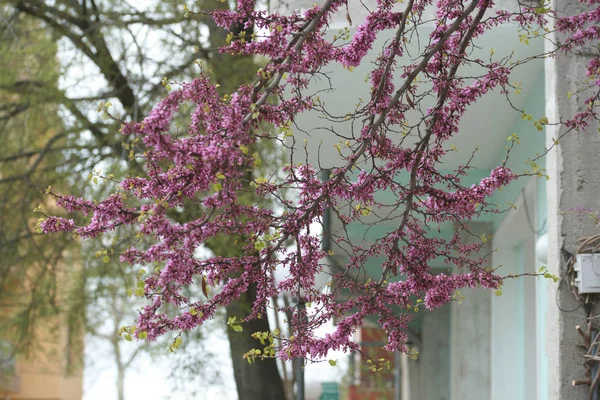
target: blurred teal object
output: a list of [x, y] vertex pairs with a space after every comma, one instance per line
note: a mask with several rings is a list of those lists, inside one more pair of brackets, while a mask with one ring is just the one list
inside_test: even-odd
[[321, 390], [321, 394], [319, 398], [319, 400], [339, 400], [339, 388], [338, 383], [334, 382], [323, 382], [321, 385], [322, 389]]

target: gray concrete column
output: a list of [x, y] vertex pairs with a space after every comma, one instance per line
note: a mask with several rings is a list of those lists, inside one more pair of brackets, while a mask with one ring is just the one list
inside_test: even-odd
[[420, 387], [418, 400], [450, 400], [450, 333], [451, 313], [452, 309], [450, 305], [445, 305], [438, 309], [431, 312], [425, 312], [423, 319], [421, 330], [421, 337], [422, 345], [419, 356], [420, 367], [419, 386]]
[[[461, 292], [465, 299], [460, 303], [451, 302], [451, 400], [474, 400], [489, 399], [491, 394], [491, 362], [490, 358], [491, 350], [491, 291], [480, 289], [466, 289]], [[462, 235], [463, 242], [467, 244], [481, 240], [477, 237], [484, 234], [490, 236], [493, 232], [493, 226], [491, 222], [468, 222], [467, 225], [474, 235], [466, 234]], [[491, 250], [491, 241], [487, 241], [481, 251], [481, 255], [489, 254]]]
[[422, 368], [421, 359], [419, 358], [415, 359], [405, 356], [406, 361], [405, 370], [403, 370], [403, 374], [406, 374], [405, 385], [408, 390], [408, 396], [401, 400], [424, 400], [421, 393], [420, 380]]
[[[576, 252], [579, 239], [598, 233], [598, 229], [590, 218], [574, 212], [575, 208], [581, 207], [600, 211], [600, 139], [597, 122], [584, 131], [569, 133], [549, 154], [547, 160], [547, 171], [550, 177], [547, 187], [548, 213], [548, 267], [550, 271], [562, 277], [566, 271], [565, 259]], [[550, 400], [567, 400], [588, 399], [589, 385], [572, 386], [572, 380], [585, 379], [585, 370], [579, 345], [583, 342], [575, 329], [577, 325], [585, 326], [586, 318], [584, 310], [574, 298], [567, 280], [563, 279], [559, 284], [549, 284], [548, 307], [546, 333], [547, 338], [546, 351], [548, 359], [548, 384]], [[567, 119], [586, 108], [584, 102], [590, 93], [573, 94], [569, 100], [567, 93], [575, 93], [585, 86], [585, 71], [587, 62], [599, 54], [597, 47], [591, 46], [560, 55], [546, 63], [546, 90], [547, 114], [550, 120]], [[554, 0], [553, 7], [562, 14], [572, 15], [586, 10], [584, 5], [574, 0]], [[549, 126], [547, 132], [547, 146], [551, 146], [553, 142], [563, 131]], [[593, 313], [600, 313], [597, 306]], [[559, 42], [564, 40], [559, 36]]]

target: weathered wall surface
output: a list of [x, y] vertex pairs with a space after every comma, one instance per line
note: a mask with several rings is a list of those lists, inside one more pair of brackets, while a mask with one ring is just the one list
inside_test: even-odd
[[[600, 140], [596, 124], [592, 124], [587, 130], [579, 132], [572, 132], [560, 141], [558, 148], [552, 151], [547, 160], [548, 172], [551, 177], [547, 189], [548, 207], [549, 269], [564, 278], [566, 270], [565, 260], [576, 251], [580, 239], [598, 232], [591, 219], [571, 211], [578, 207], [600, 210]], [[585, 370], [579, 345], [583, 342], [574, 328], [579, 325], [585, 326], [586, 318], [583, 308], [574, 298], [565, 278], [557, 285], [550, 285], [548, 312], [547, 340], [549, 399], [574, 400], [587, 398], [589, 387], [585, 385], [573, 387], [571, 381], [585, 378]], [[551, 120], [561, 116], [563, 120], [585, 109], [584, 101], [589, 93], [574, 94], [569, 100], [567, 92], [575, 93], [584, 85], [586, 63], [599, 52], [597, 48], [589, 47], [564, 54], [559, 54], [557, 58], [547, 62], [547, 80], [546, 91], [548, 116]], [[585, 10], [581, 3], [575, 0], [554, 0], [554, 8], [562, 13], [571, 15]], [[551, 128], [547, 130], [547, 146], [552, 145], [552, 140], [564, 131]]]

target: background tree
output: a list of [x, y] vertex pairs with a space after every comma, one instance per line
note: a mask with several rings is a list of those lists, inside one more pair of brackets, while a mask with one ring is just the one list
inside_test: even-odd
[[[74, 257], [70, 239], [65, 236], [49, 240], [36, 234], [34, 208], [41, 204], [40, 189], [53, 184], [63, 188], [67, 186], [65, 170], [58, 167], [65, 164], [61, 151], [65, 149], [66, 139], [70, 133], [58, 116], [57, 89], [59, 74], [56, 45], [46, 31], [33, 19], [3, 9], [0, 16], [3, 22], [0, 32], [0, 64], [4, 67], [0, 80], [0, 127], [3, 143], [0, 159], [0, 187], [2, 194], [0, 205], [0, 313], [0, 336], [12, 343], [13, 351], [21, 351], [30, 354], [41, 351], [34, 341], [44, 331], [46, 337], [61, 332], [65, 321], [72, 321], [69, 337], [70, 359], [80, 365], [81, 333], [77, 323], [77, 312], [69, 303], [70, 293], [78, 290], [75, 277], [79, 272], [75, 268], [64, 268]], [[52, 318], [62, 311], [62, 319]]]
[[[133, 175], [142, 171], [136, 160], [128, 158], [129, 151], [123, 148], [117, 124], [97, 113], [99, 103], [112, 104], [110, 110], [124, 119], [137, 121], [164, 92], [164, 82], [187, 80], [202, 70], [212, 71], [214, 82], [220, 84], [224, 93], [240, 83], [251, 79], [256, 70], [253, 58], [219, 54], [217, 47], [225, 43], [228, 31], [217, 26], [206, 16], [185, 13], [179, 2], [163, 2], [137, 7], [121, 2], [84, 0], [80, 2], [62, 1], [51, 3], [43, 1], [4, 1], [0, 3], [6, 15], [3, 26], [5, 35], [20, 35], [15, 29], [15, 21], [26, 18], [35, 24], [41, 35], [52, 35], [47, 39], [60, 44], [61, 68], [46, 68], [44, 74], [52, 73], [52, 80], [35, 77], [26, 80], [6, 77], [6, 88], [25, 93], [37, 102], [45, 101], [50, 105], [53, 115], [45, 121], [55, 120], [62, 129], [55, 137], [50, 137], [37, 128], [31, 130], [31, 140], [13, 142], [18, 148], [3, 148], [3, 173], [29, 171], [23, 177], [24, 187], [5, 190], [11, 197], [5, 209], [20, 209], [20, 223], [11, 221], [10, 226], [16, 233], [6, 240], [14, 242], [15, 236], [31, 235], [31, 209], [40, 204], [39, 188], [68, 186], [81, 193], [95, 193], [98, 189], [91, 189], [99, 173], [114, 169]], [[84, 265], [78, 290], [85, 290], [90, 308], [102, 301], [122, 309], [122, 304], [116, 302], [115, 290], [123, 291], [115, 282], [127, 282], [127, 274], [111, 268], [98, 268], [85, 256], [76, 259]], [[267, 373], [257, 373], [257, 369], [248, 370], [240, 357], [251, 348], [238, 344], [231, 345], [240, 398], [266, 386], [281, 386], [276, 364], [264, 363], [271, 368]], [[41, 259], [56, 267], [66, 254], [56, 241], [44, 239], [49, 245], [44, 256], [26, 251], [1, 259], [5, 277], [10, 275], [14, 265], [23, 265], [19, 272], [25, 274]], [[203, 8], [227, 8], [228, 4], [217, 1], [197, 2]], [[50, 54], [51, 59], [56, 60], [57, 48], [47, 45], [39, 55]], [[7, 118], [19, 113], [19, 105], [7, 105]], [[47, 304], [47, 290], [37, 290], [41, 304]], [[17, 71], [26, 61], [15, 57], [10, 60]], [[34, 46], [44, 47], [46, 42], [33, 40], [30, 47], [35, 52]], [[10, 176], [1, 181], [7, 185], [21, 178]], [[249, 307], [240, 304], [235, 307], [242, 313]], [[63, 236], [64, 243], [73, 246], [68, 236]], [[106, 281], [100, 292], [96, 290], [100, 281]], [[212, 245], [217, 250], [223, 247], [216, 240]], [[89, 247], [102, 249], [101, 242]], [[29, 200], [23, 202], [20, 193], [24, 193]], [[28, 168], [14, 162], [20, 159]], [[120, 345], [112, 340], [116, 352]], [[85, 180], [93, 169], [99, 170]], [[24, 327], [20, 337], [27, 338]], [[71, 247], [71, 254], [76, 255], [75, 247]], [[92, 322], [87, 326], [97, 331]], [[246, 341], [252, 340], [248, 331]], [[235, 340], [243, 341], [239, 334]], [[14, 216], [15, 212], [2, 214]], [[119, 361], [122, 366], [128, 363]]]

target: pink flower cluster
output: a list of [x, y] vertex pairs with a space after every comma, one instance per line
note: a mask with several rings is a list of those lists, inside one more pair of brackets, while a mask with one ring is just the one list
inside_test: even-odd
[[51, 216], [47, 218], [39, 223], [39, 227], [44, 233], [65, 232], [69, 232], [73, 231], [75, 227], [73, 219], [68, 219], [64, 218]]

